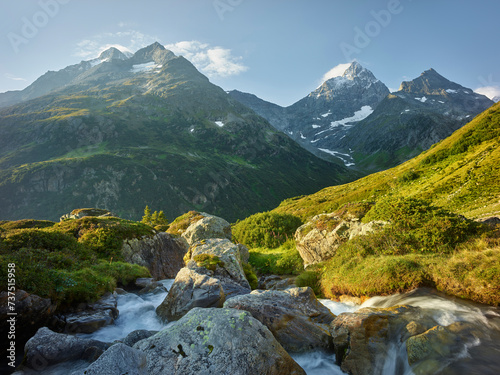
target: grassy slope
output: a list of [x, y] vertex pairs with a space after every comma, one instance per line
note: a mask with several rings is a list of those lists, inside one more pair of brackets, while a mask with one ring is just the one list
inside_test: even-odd
[[500, 212], [500, 185], [499, 181], [500, 171], [500, 104], [496, 104], [447, 138], [434, 146], [429, 150], [397, 167], [365, 177], [352, 183], [326, 188], [315, 194], [285, 200], [274, 212], [294, 214], [304, 219], [320, 213], [333, 212], [345, 203], [365, 200], [374, 201], [389, 195], [430, 199], [434, 204], [469, 217], [478, 217]]
[[[453, 230], [470, 221], [462, 221], [453, 212], [472, 218], [496, 214], [500, 211], [500, 186], [499, 182], [500, 154], [500, 104], [496, 104], [449, 137], [415, 158], [395, 168], [374, 174], [348, 184], [326, 188], [315, 194], [286, 200], [271, 213], [280, 214], [293, 214], [306, 221], [315, 214], [335, 211], [345, 204], [359, 201], [386, 202], [390, 207], [399, 202], [414, 202], [425, 207], [424, 201], [408, 201], [408, 197], [426, 200], [449, 211], [440, 218], [427, 209], [420, 212], [429, 213], [429, 218], [420, 218], [413, 229], [395, 229], [391, 227], [378, 234], [361, 236], [342, 245], [335, 256], [327, 261], [311, 267], [304, 275], [314, 272], [318, 278], [318, 282], [313, 276], [311, 285], [319, 290], [322, 295], [331, 298], [344, 294], [367, 296], [396, 293], [422, 286], [429, 286], [455, 296], [493, 305], [500, 305], [500, 228], [494, 229], [478, 226], [476, 231], [466, 231], [462, 237], [451, 245], [446, 243], [455, 236], [449, 237], [446, 231], [440, 232], [442, 226]], [[263, 257], [267, 252], [262, 249], [251, 249], [255, 256]], [[435, 245], [425, 248], [421, 244], [429, 241]]]

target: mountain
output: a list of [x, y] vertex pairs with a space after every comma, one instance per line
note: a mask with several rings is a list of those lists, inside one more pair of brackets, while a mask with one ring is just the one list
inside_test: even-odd
[[399, 91], [391, 94], [385, 85], [375, 78], [373, 74], [355, 61], [341, 76], [333, 78], [325, 82], [315, 91], [291, 106], [282, 109], [283, 116], [279, 119], [280, 111], [271, 104], [250, 96], [232, 93], [233, 97], [256, 111], [278, 129], [285, 132], [304, 147], [318, 156], [328, 160], [327, 155], [338, 158], [347, 166], [354, 168], [366, 174], [390, 168], [415, 156], [435, 143], [445, 138], [462, 126], [474, 116], [488, 108], [494, 103], [488, 98], [443, 77], [433, 69], [427, 70], [414, 80], [402, 83]]
[[342, 75], [328, 80], [307, 96], [288, 107], [283, 108], [261, 100], [248, 94], [244, 95], [236, 92], [229, 92], [233, 97], [251, 108], [266, 119], [279, 130], [283, 131], [308, 150], [325, 159], [331, 159], [330, 154], [348, 166], [352, 164], [350, 155], [329, 150], [329, 138], [342, 136], [344, 131], [370, 114], [373, 110], [389, 93], [388, 88], [369, 71], [363, 67], [357, 62], [353, 62]]
[[0, 219], [41, 218], [55, 220], [76, 207], [98, 207], [107, 209], [124, 218], [140, 219], [145, 206], [163, 210], [170, 219], [192, 209], [208, 211], [234, 221], [258, 210], [267, 210], [286, 197], [314, 192], [323, 187], [353, 179], [355, 175], [343, 167], [318, 159], [271, 126], [262, 118], [232, 98], [221, 88], [214, 85], [188, 61], [155, 43], [128, 57], [114, 49], [103, 52], [100, 57], [40, 77], [17, 98], [17, 104], [0, 109]]
[[433, 204], [464, 215], [471, 218], [498, 215], [500, 211], [500, 185], [498, 181], [500, 173], [500, 103], [497, 103], [449, 136], [418, 156], [394, 168], [373, 174], [348, 184], [330, 187], [312, 195], [286, 200], [273, 211], [294, 214], [304, 219], [325, 212], [333, 212], [345, 203], [363, 201], [375, 201], [385, 197], [412, 197], [430, 200]]
[[500, 102], [500, 96], [496, 96], [492, 99], [493, 103], [494, 101], [495, 103]]
[[414, 80], [402, 83], [398, 91], [387, 96], [380, 104], [371, 115], [351, 128], [344, 138], [331, 139], [331, 148], [343, 152], [350, 152], [358, 168], [368, 172], [373, 172], [392, 167], [413, 157], [437, 142], [449, 136], [475, 116], [490, 107], [494, 103], [488, 98], [458, 84], [450, 81], [437, 73], [433, 68], [424, 72]]

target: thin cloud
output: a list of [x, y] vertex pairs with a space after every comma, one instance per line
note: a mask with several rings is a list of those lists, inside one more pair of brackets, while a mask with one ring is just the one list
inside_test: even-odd
[[83, 40], [77, 43], [77, 47], [73, 55], [85, 60], [98, 57], [101, 52], [111, 47], [115, 47], [123, 52], [134, 52], [157, 41], [159, 41], [157, 37], [147, 35], [135, 30], [130, 30], [111, 33], [104, 33], [98, 34], [89, 39]]
[[217, 46], [213, 47], [208, 44], [197, 41], [182, 41], [177, 43], [165, 45], [165, 47], [178, 55], [181, 55], [190, 61], [203, 73], [210, 77], [219, 77], [223, 78], [231, 76], [237, 75], [248, 70], [248, 67], [242, 63], [243, 58], [239, 56], [234, 56], [231, 50]]
[[21, 77], [17, 77], [11, 74], [7, 73], [6, 72], [5, 77], [11, 80], [18, 81], [27, 81], [27, 79]]
[[340, 64], [334, 67], [326, 73], [325, 73], [321, 79], [322, 83], [332, 78], [338, 77], [343, 75], [346, 70], [351, 66], [351, 63], [346, 63], [344, 64]]
[[[231, 76], [237, 75], [248, 70], [248, 67], [243, 64], [241, 56], [234, 56], [231, 50], [218, 46], [210, 46], [209, 44], [196, 41], [183, 41], [165, 45], [165, 47], [173, 52], [177, 55], [181, 55], [193, 63], [195, 67], [210, 78], [225, 78]], [[135, 30], [129, 30], [112, 33], [103, 33], [93, 36], [92, 38], [83, 40], [78, 43], [74, 55], [85, 60], [93, 59], [99, 56], [101, 52], [111, 47], [115, 47], [123, 52], [128, 52], [132, 53], [155, 42], [160, 41], [159, 38], [148, 35]]]
[[500, 97], [500, 86], [483, 86], [485, 87], [480, 87], [474, 90], [476, 93], [484, 95], [493, 100], [494, 98], [499, 97]]

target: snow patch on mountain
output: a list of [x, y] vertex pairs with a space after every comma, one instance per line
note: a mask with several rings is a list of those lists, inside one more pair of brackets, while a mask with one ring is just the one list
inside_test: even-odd
[[138, 73], [152, 71], [152, 70], [161, 68], [163, 66], [157, 64], [153, 61], [152, 61], [150, 62], [149, 62], [141, 64], [137, 64], [133, 65], [131, 70], [129, 70], [133, 73]]
[[349, 154], [339, 153], [341, 152], [333, 151], [328, 149], [318, 148], [321, 151], [327, 153], [336, 157], [342, 160], [342, 161], [346, 167], [353, 166], [355, 165], [352, 158]]
[[360, 121], [368, 117], [374, 111], [371, 106], [364, 106], [358, 111], [356, 111], [352, 117], [345, 118], [341, 120], [331, 122], [330, 127], [334, 128], [332, 127], [344, 126], [349, 123], [356, 122]]

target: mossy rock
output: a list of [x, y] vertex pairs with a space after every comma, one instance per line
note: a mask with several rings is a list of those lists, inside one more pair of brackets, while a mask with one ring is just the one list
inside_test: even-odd
[[195, 255], [192, 259], [196, 262], [198, 267], [203, 267], [214, 272], [217, 267], [217, 266], [224, 267], [224, 262], [220, 260], [221, 259], [217, 256], [210, 254], [197, 254], [199, 255]]

